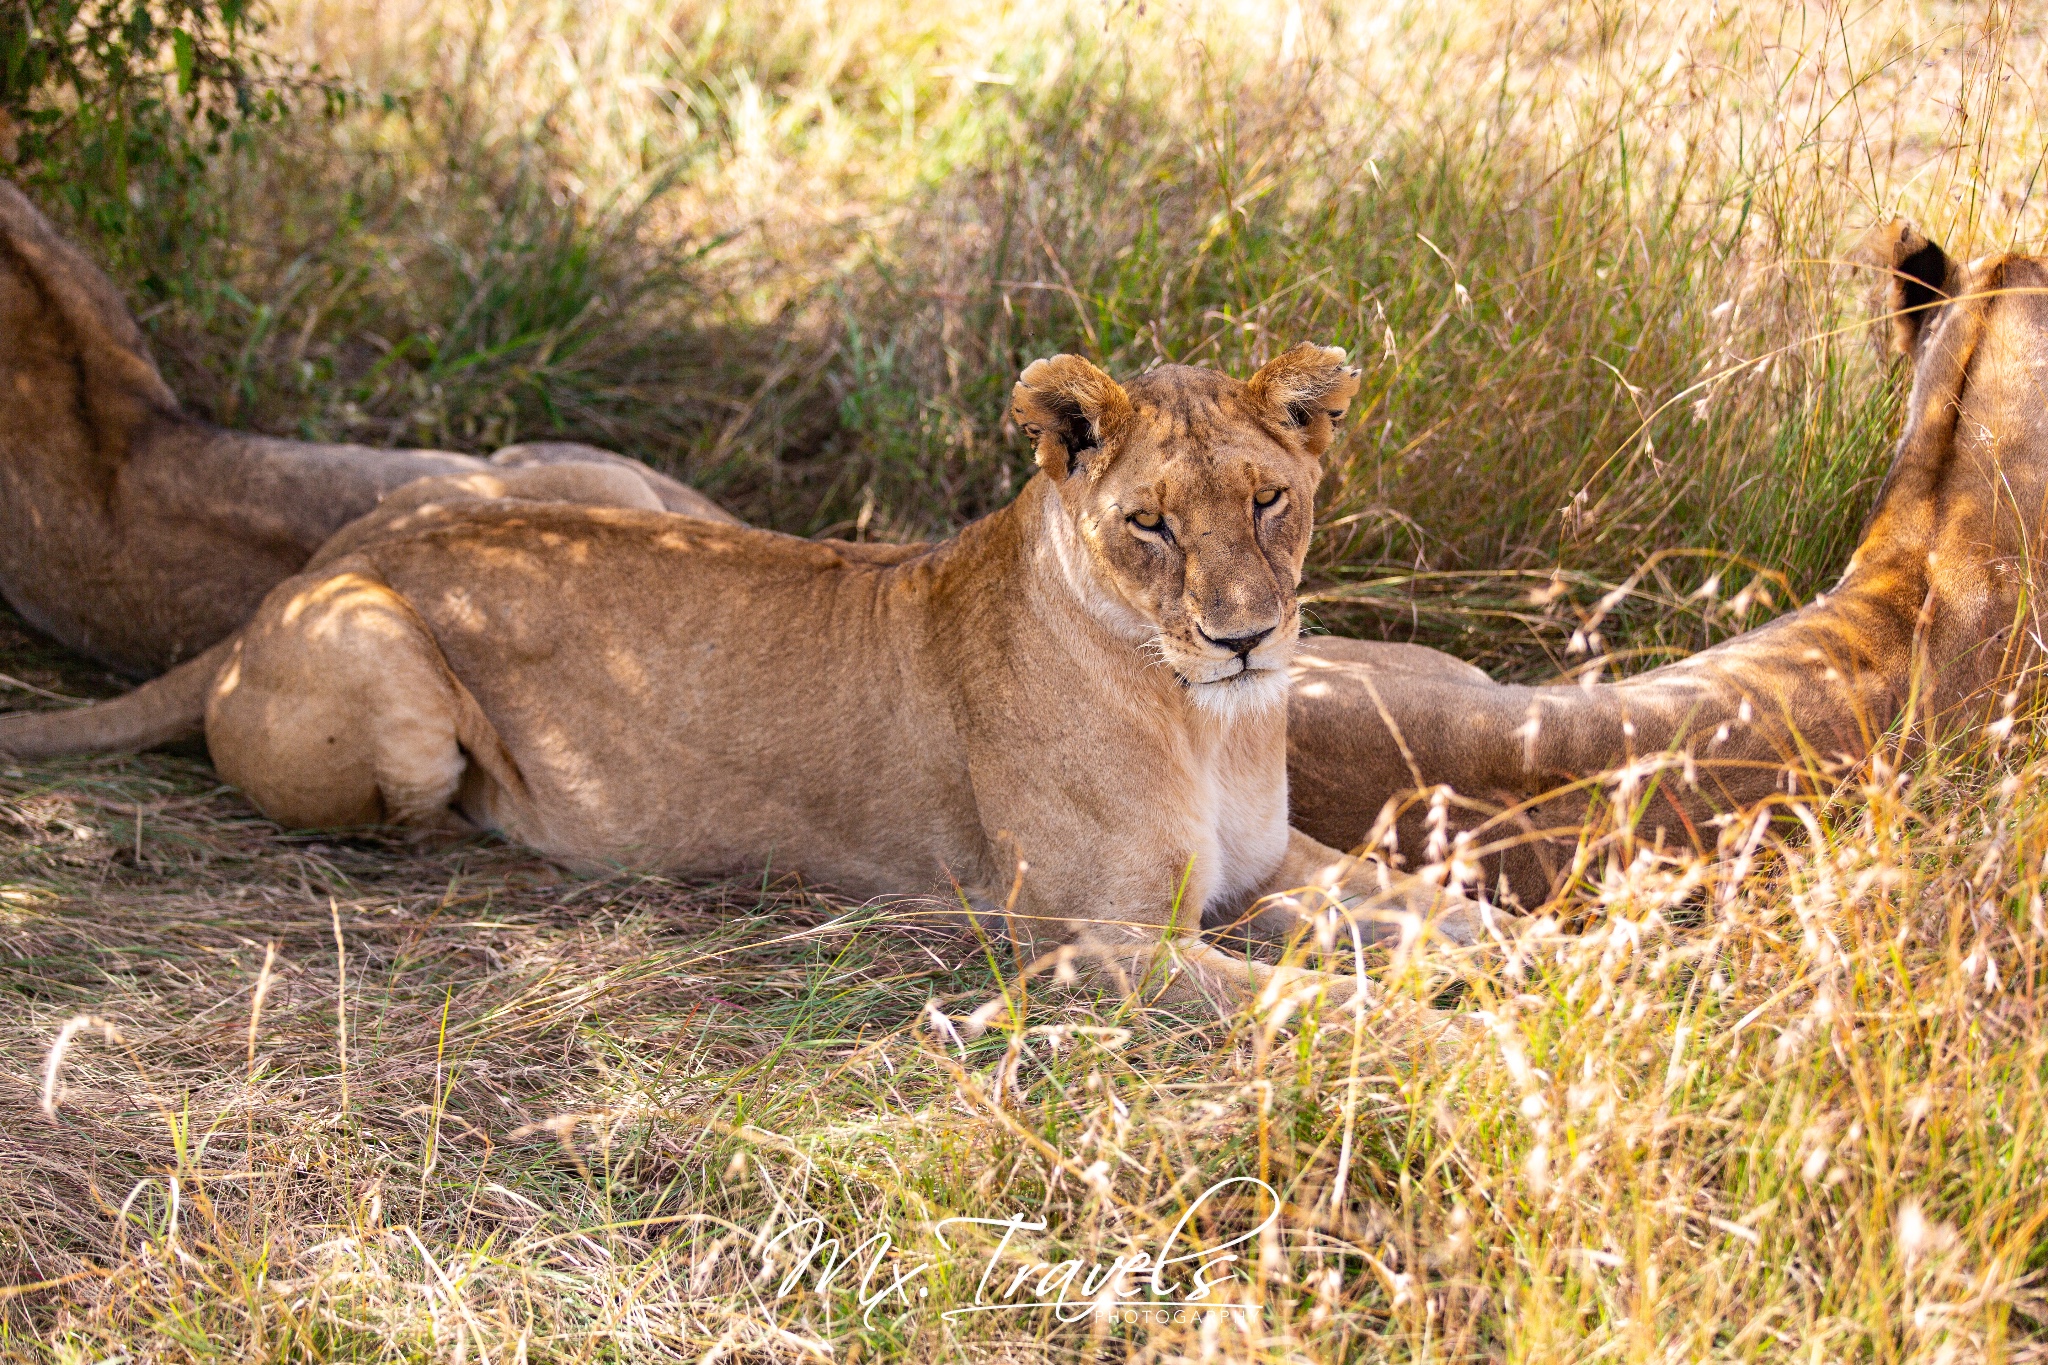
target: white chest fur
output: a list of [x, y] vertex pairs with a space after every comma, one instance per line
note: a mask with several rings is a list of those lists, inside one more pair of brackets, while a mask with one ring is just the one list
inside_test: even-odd
[[1201, 886], [1203, 904], [1234, 901], [1267, 882], [1287, 851], [1288, 832], [1283, 710], [1271, 715], [1244, 715], [1214, 725], [1197, 763], [1196, 799], [1200, 806], [1204, 833], [1196, 852], [1198, 870], [1207, 863]]

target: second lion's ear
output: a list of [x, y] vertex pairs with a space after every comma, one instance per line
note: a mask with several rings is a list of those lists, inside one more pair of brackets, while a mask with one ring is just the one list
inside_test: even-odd
[[1335, 439], [1335, 427], [1361, 386], [1361, 370], [1346, 364], [1345, 350], [1302, 342], [1263, 366], [1246, 384], [1249, 401], [1282, 424], [1299, 430], [1311, 453], [1319, 457]]
[[1886, 273], [1878, 304], [1879, 311], [1890, 321], [1894, 348], [1913, 362], [1918, 362], [1921, 343], [1960, 283], [1956, 267], [1941, 248], [1904, 219], [1898, 219], [1870, 234], [1860, 253]]
[[1109, 375], [1082, 357], [1062, 353], [1033, 363], [1023, 371], [1012, 393], [1012, 418], [1034, 443], [1039, 466], [1058, 481], [1079, 470], [1092, 469], [1099, 474], [1100, 453], [1121, 431], [1133, 413], [1127, 394]]

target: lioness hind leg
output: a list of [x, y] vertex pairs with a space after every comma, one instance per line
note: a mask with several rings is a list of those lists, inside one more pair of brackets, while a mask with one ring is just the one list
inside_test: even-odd
[[469, 827], [450, 805], [467, 767], [462, 733], [485, 723], [429, 633], [405, 600], [372, 574], [345, 564], [284, 582], [266, 598], [216, 679], [207, 707], [206, 735], [216, 769], [269, 817], [291, 827], [334, 827], [389, 823], [431, 829]]
[[389, 492], [373, 510], [338, 530], [314, 555], [306, 566], [307, 573], [334, 565], [381, 539], [410, 532], [465, 504], [511, 500], [659, 511], [662, 505], [646, 484], [629, 468], [611, 463], [554, 463], [420, 477]]

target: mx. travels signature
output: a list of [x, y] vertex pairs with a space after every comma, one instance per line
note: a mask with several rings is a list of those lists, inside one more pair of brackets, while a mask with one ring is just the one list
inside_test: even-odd
[[[1259, 1236], [1278, 1219], [1279, 1201], [1271, 1187], [1253, 1177], [1232, 1177], [1213, 1184], [1188, 1206], [1154, 1252], [1144, 1250], [1092, 1262], [1076, 1258], [1050, 1262], [1030, 1258], [1004, 1263], [1018, 1233], [1043, 1232], [1049, 1224], [1017, 1214], [1007, 1218], [949, 1217], [932, 1225], [932, 1232], [944, 1250], [955, 1250], [947, 1231], [968, 1225], [1001, 1231], [980, 1267], [972, 1300], [942, 1313], [948, 1321], [979, 1313], [1049, 1309], [1060, 1321], [1077, 1321], [1094, 1314], [1115, 1313], [1161, 1321], [1187, 1320], [1184, 1315], [1226, 1306], [1213, 1296], [1218, 1287], [1243, 1280], [1233, 1249]], [[838, 1237], [828, 1237], [823, 1221], [815, 1217], [790, 1224], [761, 1245], [761, 1272], [764, 1279], [786, 1264], [772, 1295], [776, 1299], [810, 1293], [828, 1305], [834, 1291], [851, 1289], [867, 1323], [876, 1311], [910, 1310], [931, 1295], [927, 1280], [937, 1261], [893, 1262], [894, 1238], [881, 1230], [847, 1250]], [[1269, 1212], [1257, 1224], [1216, 1245], [1176, 1253], [1175, 1248], [1198, 1213], [1223, 1191], [1246, 1185], [1263, 1193]]]

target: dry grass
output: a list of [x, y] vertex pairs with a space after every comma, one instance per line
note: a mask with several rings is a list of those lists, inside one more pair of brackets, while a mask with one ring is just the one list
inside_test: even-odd
[[[279, 1359], [1979, 1360], [2041, 1358], [2048, 1188], [2044, 754], [2026, 724], [1988, 748], [1874, 765], [1794, 837], [1736, 821], [1713, 859], [1677, 859], [1589, 831], [1590, 883], [1512, 963], [1407, 959], [1379, 970], [1468, 1014], [1467, 1046], [1425, 1058], [1387, 1029], [1188, 1023], [1044, 990], [973, 1038], [932, 1023], [997, 998], [1010, 962], [890, 907], [851, 908], [785, 884], [573, 879], [491, 842], [440, 850], [277, 831], [179, 754], [0, 772], [0, 1059], [0, 1351], [38, 1360]], [[303, 0], [272, 33], [382, 98], [272, 132], [216, 177], [232, 240], [168, 245], [149, 320], [175, 379], [206, 410], [276, 430], [477, 447], [558, 430], [655, 458], [784, 528], [898, 536], [940, 529], [1008, 495], [1023, 457], [1001, 432], [1003, 392], [1024, 359], [1068, 347], [1128, 370], [1161, 358], [1243, 366], [1306, 334], [1355, 346], [1370, 362], [1362, 416], [1333, 462], [1314, 573], [1331, 625], [1429, 639], [1523, 676], [1585, 663], [1566, 646], [1596, 596], [1649, 564], [1604, 631], [1615, 655], [1693, 647], [1752, 619], [1724, 604], [1751, 577], [1801, 597], [1840, 567], [1885, 454], [1897, 391], [1858, 328], [1861, 286], [1839, 263], [1859, 229], [1904, 209], [1961, 251], [2042, 244], [2041, 30], [2002, 7], [1725, 5], [1227, 9], [838, 5], [416, 6]], [[1213, 1244], [1278, 1213], [1208, 1309], [1179, 1324], [1025, 1310], [964, 1316], [994, 1236], [933, 1231], [941, 1218], [1030, 1216], [1005, 1258], [1099, 1265], [1157, 1242], [1203, 1189], [1248, 1176], [1197, 1227]], [[858, 1273], [784, 1287], [767, 1240], [812, 1218], [851, 1246], [880, 1232], [908, 1295], [863, 1302]], [[108, 685], [7, 625], [0, 673], [54, 693]], [[1722, 603], [1689, 595], [1718, 570]]]
[[[1473, 1023], [1469, 1049], [1417, 1062], [1399, 1034], [1303, 1024], [1291, 1035], [1125, 1014], [1055, 990], [968, 1043], [926, 1025], [928, 1001], [958, 1020], [1000, 986], [977, 945], [784, 888], [629, 877], [574, 882], [515, 850], [484, 844], [428, 855], [395, 843], [286, 834], [254, 817], [195, 760], [163, 755], [6, 773], [5, 984], [22, 1002], [4, 1029], [6, 1323], [8, 1349], [33, 1358], [825, 1358], [1137, 1359], [2022, 1358], [2041, 1321], [2044, 1081], [2041, 761], [2022, 752], [1876, 784], [1819, 813], [1805, 843], [1738, 829], [1726, 858], [1700, 863], [1617, 849], [1598, 892], [1510, 964], [1406, 963], [1434, 992], [1456, 980]], [[1150, 1249], [1203, 1189], [1254, 1176], [1278, 1195], [1210, 1205], [1210, 1245], [1280, 1215], [1195, 1322], [1133, 1325], [1073, 1312], [940, 1316], [973, 1303], [994, 1237], [936, 1238], [939, 1219], [1020, 1217], [1050, 1225], [1012, 1240], [985, 1303], [1028, 1261], [1096, 1267]], [[869, 1304], [854, 1273], [819, 1293], [765, 1242], [814, 1218], [847, 1247], [886, 1232], [888, 1270], [929, 1295]], [[24, 679], [60, 691], [78, 680], [45, 668]]]

